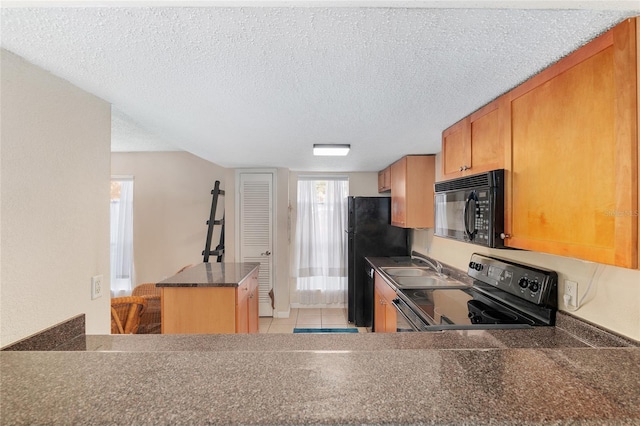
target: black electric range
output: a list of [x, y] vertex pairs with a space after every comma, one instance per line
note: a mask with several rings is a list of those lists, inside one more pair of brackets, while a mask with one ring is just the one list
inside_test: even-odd
[[473, 254], [469, 263], [467, 275], [473, 279], [473, 285], [465, 288], [444, 288], [400, 289], [396, 291], [398, 298], [392, 301], [397, 310], [398, 322], [398, 331], [431, 331], [453, 329], [529, 328], [536, 326], [554, 326], [557, 307], [557, 273], [541, 268], [478, 254]]

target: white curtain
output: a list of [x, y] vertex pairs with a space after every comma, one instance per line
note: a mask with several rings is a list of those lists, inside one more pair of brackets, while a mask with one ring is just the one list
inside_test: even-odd
[[133, 265], [133, 178], [124, 179], [124, 178], [111, 180], [119, 185], [119, 195], [114, 197], [112, 192], [110, 219], [111, 223], [110, 232], [110, 256], [111, 296], [114, 297], [130, 295], [132, 288], [134, 270]]
[[311, 305], [345, 305], [346, 301], [348, 279], [347, 274], [347, 214], [348, 179], [343, 178], [330, 180], [318, 179], [312, 180], [306, 179], [298, 181], [298, 195], [294, 267], [300, 304]]

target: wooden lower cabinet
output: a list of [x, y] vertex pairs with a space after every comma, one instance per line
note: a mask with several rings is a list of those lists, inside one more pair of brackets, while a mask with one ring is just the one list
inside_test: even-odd
[[162, 319], [162, 334], [198, 334], [257, 333], [259, 320], [258, 313], [258, 271], [256, 270], [235, 287], [161, 287]]
[[248, 333], [258, 333], [259, 325], [259, 290], [258, 271], [256, 271], [250, 278], [249, 296], [247, 301], [248, 313]]
[[249, 332], [249, 284], [249, 280], [245, 280], [242, 284], [238, 286], [237, 290], [236, 305], [235, 315], [236, 319], [236, 333], [245, 334]]
[[374, 283], [374, 327], [373, 332], [382, 333], [397, 332], [397, 312], [391, 301], [396, 298], [396, 293], [387, 283], [381, 275], [375, 272]]

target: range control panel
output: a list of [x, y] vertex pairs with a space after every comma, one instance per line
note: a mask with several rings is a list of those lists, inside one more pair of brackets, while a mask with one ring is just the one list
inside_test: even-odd
[[539, 305], [551, 303], [555, 305], [556, 301], [549, 299], [557, 294], [557, 273], [553, 271], [496, 258], [481, 255], [474, 253], [471, 257], [468, 267], [468, 275], [474, 279], [502, 290], [528, 301]]

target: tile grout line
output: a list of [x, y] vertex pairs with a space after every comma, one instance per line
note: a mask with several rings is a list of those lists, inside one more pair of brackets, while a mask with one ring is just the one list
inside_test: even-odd
[[[319, 327], [329, 326], [350, 328], [350, 325], [347, 320], [347, 315], [345, 309], [336, 309], [336, 312], [324, 313], [320, 312], [320, 322]], [[300, 317], [299, 318], [300, 309], [296, 308], [295, 316], [296, 314], [295, 322], [293, 322], [291, 331], [292, 333], [294, 328], [304, 325], [311, 325], [309, 324], [303, 324], [299, 323]], [[334, 318], [338, 317], [342, 317], [342, 321], [337, 323], [327, 324], [323, 324], [323, 317], [326, 317], [329, 321], [329, 317]], [[274, 324], [273, 319], [271, 319], [267, 328], [263, 333], [269, 333], [271, 330], [271, 328]], [[284, 325], [290, 325], [288, 324], [281, 324]], [[314, 317], [317, 315], [311, 315]]]

